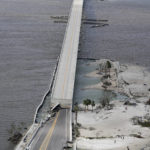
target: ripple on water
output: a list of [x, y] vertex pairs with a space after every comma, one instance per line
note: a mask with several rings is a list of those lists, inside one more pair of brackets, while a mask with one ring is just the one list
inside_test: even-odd
[[122, 100], [127, 99], [127, 96], [123, 95], [123, 94], [110, 91], [108, 91], [97, 89], [84, 89], [86, 86], [95, 84], [100, 82], [100, 79], [96, 77], [86, 77], [86, 74], [96, 70], [98, 67], [99, 66], [94, 63], [91, 63], [94, 61], [86, 60], [79, 60], [77, 66], [77, 70], [75, 86], [74, 97], [74, 102], [81, 103], [82, 103], [84, 99], [88, 99], [87, 98], [95, 101], [95, 103], [99, 103], [103, 98], [106, 94], [109, 99], [110, 97], [110, 100], [115, 100], [117, 99]]

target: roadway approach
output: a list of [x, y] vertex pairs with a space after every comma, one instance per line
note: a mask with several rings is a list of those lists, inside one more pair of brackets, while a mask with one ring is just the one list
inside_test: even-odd
[[73, 95], [75, 78], [76, 71], [76, 67], [78, 51], [79, 40], [82, 16], [83, 4], [84, 0], [73, 0], [72, 6], [66, 30], [64, 39], [60, 56], [56, 74], [55, 77], [52, 93], [51, 97], [51, 101], [52, 105], [54, 105], [58, 103], [62, 106], [67, 108], [68, 109], [63, 109], [58, 112], [57, 112], [56, 116], [53, 120], [49, 121], [39, 130], [37, 134], [34, 138], [30, 146], [31, 146], [30, 150], [61, 150], [63, 149], [63, 145], [68, 141], [72, 141], [72, 108]]
[[68, 109], [62, 109], [57, 113], [55, 118], [49, 121], [45, 124], [43, 128], [41, 128], [34, 139], [30, 147], [31, 150], [62, 150], [62, 149], [64, 146], [69, 137], [69, 129], [68, 131], [69, 126], [69, 122], [68, 120], [69, 116]]

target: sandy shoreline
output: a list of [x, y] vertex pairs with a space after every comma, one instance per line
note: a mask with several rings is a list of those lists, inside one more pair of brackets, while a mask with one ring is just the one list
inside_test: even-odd
[[[114, 107], [110, 109], [105, 108], [101, 108], [97, 105], [95, 106], [94, 111], [88, 110], [90, 111], [79, 111], [77, 121], [80, 126], [78, 129], [81, 135], [76, 139], [77, 143], [77, 148], [81, 149], [94, 150], [127, 150], [128, 148], [134, 150], [150, 150], [150, 127], [144, 127], [138, 124], [134, 124], [133, 118], [137, 117], [142, 118], [150, 118], [150, 105], [144, 104], [149, 100], [150, 94], [150, 73], [143, 67], [132, 65], [121, 65], [117, 62], [111, 62], [113, 66], [110, 71], [110, 77], [107, 81], [112, 83], [106, 88], [109, 90], [120, 92], [122, 92], [128, 96], [130, 101], [126, 105], [125, 102], [118, 99], [110, 102], [110, 103]], [[98, 84], [85, 87], [85, 90], [89, 88], [94, 89], [103, 89], [107, 87], [102, 87], [106, 81], [101, 80]], [[99, 70], [95, 70], [95, 71], [85, 75], [91, 77], [97, 77], [102, 78], [103, 74], [99, 73]], [[98, 64], [102, 63], [107, 60], [102, 60], [94, 62]], [[83, 105], [80, 105], [81, 109], [83, 109]]]

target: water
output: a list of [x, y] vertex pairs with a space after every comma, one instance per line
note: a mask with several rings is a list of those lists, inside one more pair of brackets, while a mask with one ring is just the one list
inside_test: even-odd
[[83, 25], [82, 31], [81, 48], [80, 46], [81, 51], [78, 57], [87, 57], [100, 59], [101, 58], [107, 58], [124, 62], [132, 63], [142, 65], [147, 67], [150, 69], [150, 39], [150, 0], [106, 0], [102, 1], [98, 0], [86, 0], [84, 10], [84, 16], [88, 18], [101, 19], [108, 19], [109, 26], [98, 28], [92, 28], [88, 25]]
[[[50, 17], [53, 15], [67, 15], [71, 4], [71, 0], [0, 0], [0, 121], [0, 150], [13, 150], [12, 146], [7, 141], [8, 135], [7, 130], [12, 122], [26, 122], [28, 126], [32, 122], [35, 110], [49, 86], [49, 82], [56, 63], [56, 59], [60, 52], [62, 42], [66, 25], [64, 24], [54, 24]], [[122, 62], [137, 63], [149, 67], [150, 53], [150, 8], [150, 0], [106, 0], [102, 1], [98, 0], [86, 0], [85, 4], [84, 15], [89, 18], [100, 19], [109, 19], [109, 26], [101, 28], [92, 28], [88, 25], [84, 25], [82, 29], [81, 51], [78, 57], [103, 58], [109, 58], [121, 61]]]
[[82, 104], [84, 99], [90, 99], [95, 101], [95, 103], [99, 103], [104, 97], [106, 95], [111, 100], [124, 100], [128, 99], [128, 97], [120, 93], [116, 93], [111, 91], [106, 91], [98, 89], [86, 89], [86, 86], [88, 86], [96, 84], [100, 82], [100, 78], [96, 77], [87, 77], [86, 74], [95, 71], [98, 67], [99, 66], [93, 63], [95, 62], [88, 60], [78, 60], [76, 75], [75, 87], [74, 96], [74, 103]]
[[61, 47], [64, 34], [66, 26], [66, 24], [54, 24], [50, 17], [50, 16], [55, 15], [68, 15], [72, 0], [16, 0], [0, 0], [0, 150], [12, 150], [13, 147], [7, 140], [9, 136], [6, 130], [9, 129], [13, 121], [19, 123], [23, 121], [27, 124], [27, 126], [31, 124], [33, 119], [34, 113], [37, 107], [42, 99], [44, 94], [47, 90], [49, 86], [49, 82], [56, 64], [56, 59], [60, 52]]

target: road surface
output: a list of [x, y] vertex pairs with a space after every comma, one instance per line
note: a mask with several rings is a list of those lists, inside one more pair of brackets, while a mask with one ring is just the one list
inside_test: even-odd
[[[66, 31], [60, 57], [56, 75], [53, 87], [51, 99], [52, 104], [60, 103], [62, 105], [72, 106], [73, 93], [74, 89], [74, 83], [75, 79], [76, 67], [78, 51], [79, 40], [81, 24], [82, 13], [83, 5], [83, 1], [85, 0], [73, 0], [72, 8], [71, 11]], [[71, 116], [69, 116], [70, 112], [70, 109], [66, 109], [59, 112], [58, 112], [54, 121], [49, 121], [38, 133], [35, 137], [31, 145], [31, 150], [62, 150], [63, 146], [66, 142], [68, 140], [72, 140], [72, 129]]]
[[74, 89], [74, 83], [75, 79], [76, 67], [78, 51], [79, 38], [80, 34], [81, 22], [82, 15], [83, 3], [84, 0], [74, 0], [73, 3], [69, 20], [68, 25], [66, 31], [66, 35], [65, 35], [61, 53], [59, 62], [58, 66], [58, 70], [57, 72], [53, 90], [52, 99], [52, 103], [56, 104], [58, 102], [61, 104], [72, 104], [73, 93]]
[[34, 139], [31, 145], [31, 150], [62, 150], [62, 149], [69, 137], [69, 129], [68, 131], [69, 123], [69, 119], [68, 121], [69, 115], [69, 109], [62, 109], [57, 113], [55, 118], [54, 119], [47, 122], [39, 131], [37, 135]]

